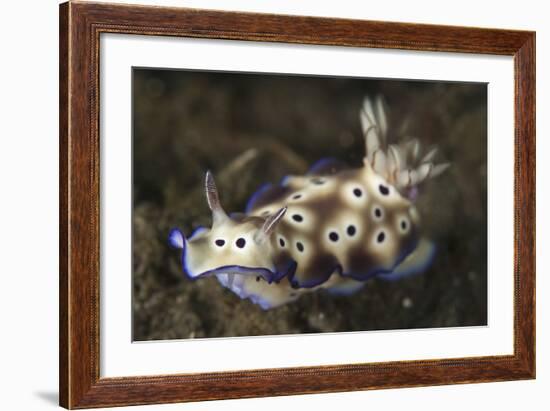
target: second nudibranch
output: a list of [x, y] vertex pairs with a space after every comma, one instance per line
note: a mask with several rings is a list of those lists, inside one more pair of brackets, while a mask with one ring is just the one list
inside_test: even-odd
[[350, 294], [362, 287], [366, 280], [375, 277], [393, 280], [425, 270], [430, 263], [434, 253], [434, 245], [421, 235], [419, 214], [414, 204], [418, 186], [429, 178], [440, 175], [449, 164], [434, 165], [435, 148], [420, 157], [420, 146], [417, 140], [410, 140], [398, 145], [386, 144], [387, 122], [383, 101], [379, 97], [374, 103], [367, 98], [360, 113], [362, 128], [365, 140], [366, 152], [362, 167], [352, 169], [336, 159], [325, 159], [318, 162], [304, 176], [287, 176], [279, 185], [265, 185], [250, 198], [245, 213], [228, 215], [222, 208], [212, 173], [206, 172], [205, 188], [208, 205], [212, 212], [213, 222], [211, 229], [199, 228], [187, 239], [179, 229], [173, 229], [169, 237], [171, 245], [182, 250], [181, 259], [184, 273], [192, 279], [215, 275], [220, 283], [243, 299], [249, 299], [266, 310], [295, 300], [304, 293], [323, 288], [334, 294]]

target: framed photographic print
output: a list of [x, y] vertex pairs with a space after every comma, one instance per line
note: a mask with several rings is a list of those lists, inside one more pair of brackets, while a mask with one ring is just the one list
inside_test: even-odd
[[71, 2], [60, 5], [60, 403], [67, 409], [526, 379], [535, 377], [535, 40], [534, 32], [198, 10], [194, 9]]

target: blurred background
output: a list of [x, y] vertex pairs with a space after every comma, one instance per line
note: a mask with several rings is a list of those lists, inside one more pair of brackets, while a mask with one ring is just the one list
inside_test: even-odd
[[[178, 71], [134, 68], [133, 74], [133, 340], [152, 340], [285, 334], [487, 325], [487, 84], [290, 76], [284, 75]], [[451, 161], [452, 166], [446, 173], [422, 186], [418, 202], [424, 233], [436, 243], [438, 250], [434, 263], [424, 274], [394, 282], [371, 279], [362, 290], [351, 296], [337, 298], [321, 291], [305, 295], [295, 302], [267, 312], [221, 287], [214, 277], [191, 282], [182, 275], [179, 253], [167, 245], [167, 233], [176, 226], [188, 234], [199, 225], [209, 226], [211, 217], [203, 192], [204, 172], [209, 169], [215, 176], [224, 208], [229, 212], [242, 211], [249, 196], [264, 182], [277, 183], [285, 174], [301, 174], [319, 158], [331, 156], [344, 160], [352, 166], [360, 164], [365, 153], [358, 114], [365, 95], [384, 95], [388, 106], [390, 142], [409, 136], [418, 137], [425, 148], [436, 144], [440, 149], [440, 161]]]

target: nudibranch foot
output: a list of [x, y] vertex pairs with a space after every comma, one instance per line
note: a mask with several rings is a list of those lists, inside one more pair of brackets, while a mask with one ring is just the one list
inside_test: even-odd
[[328, 292], [332, 295], [337, 296], [349, 296], [354, 294], [360, 290], [365, 286], [366, 282], [349, 281], [347, 282], [342, 282], [338, 284], [331, 287], [326, 288]]
[[395, 281], [422, 273], [430, 266], [435, 256], [436, 248], [432, 241], [425, 239], [421, 239], [415, 250], [410, 254], [399, 264], [395, 268], [392, 272], [380, 275], [379, 278], [388, 281]]

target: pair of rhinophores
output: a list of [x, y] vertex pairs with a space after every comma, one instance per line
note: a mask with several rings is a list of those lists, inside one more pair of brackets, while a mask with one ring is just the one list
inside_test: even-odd
[[359, 290], [367, 280], [375, 277], [392, 280], [424, 271], [433, 260], [434, 245], [421, 235], [419, 214], [414, 204], [420, 184], [442, 173], [450, 164], [434, 164], [435, 147], [422, 156], [418, 140], [414, 139], [398, 144], [388, 144], [386, 140], [388, 124], [383, 100], [379, 96], [374, 102], [367, 97], [359, 114], [365, 141], [366, 155], [361, 168], [351, 168], [336, 159], [323, 159], [314, 164], [306, 175], [285, 177], [280, 184], [264, 186], [250, 198], [245, 213], [228, 215], [222, 208], [212, 174], [207, 171], [205, 185], [207, 202], [213, 217], [212, 229], [198, 228], [188, 239], [179, 229], [173, 229], [169, 236], [170, 245], [181, 250], [181, 260], [184, 272], [191, 280], [215, 275], [220, 283], [243, 299], [248, 299], [265, 309], [270, 309], [298, 299], [302, 294], [322, 288], [334, 294], [347, 295]]

